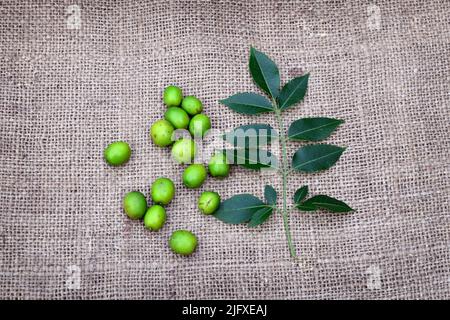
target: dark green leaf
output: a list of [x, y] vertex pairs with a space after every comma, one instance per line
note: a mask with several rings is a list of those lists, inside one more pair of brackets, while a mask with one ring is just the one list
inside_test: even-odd
[[221, 101], [219, 102], [227, 106], [233, 110], [240, 113], [253, 115], [256, 114], [273, 111], [273, 107], [270, 101], [269, 101], [264, 97], [260, 95], [253, 93], [239, 93]]
[[282, 89], [278, 98], [280, 109], [283, 110], [301, 101], [304, 97], [306, 93], [308, 84], [309, 74], [308, 74], [295, 78], [288, 82]]
[[295, 207], [298, 209], [302, 211], [314, 211], [318, 209], [315, 206], [302, 204], [299, 204]]
[[266, 150], [262, 149], [228, 149], [224, 150], [226, 154], [228, 162], [231, 164], [236, 164], [250, 169], [273, 168], [278, 168], [278, 163], [277, 158], [270, 152]]
[[275, 189], [271, 186], [266, 184], [264, 192], [265, 200], [268, 203], [266, 204], [275, 205], [277, 201], [277, 193]]
[[249, 125], [244, 125], [236, 128], [232, 131], [225, 134], [224, 136], [224, 140], [238, 148], [257, 148], [260, 146], [269, 145], [278, 138], [278, 134], [270, 125], [264, 124], [251, 124]]
[[295, 170], [299, 171], [308, 172], [314, 172], [327, 169], [334, 165], [343, 153], [345, 148], [340, 147], [332, 145], [324, 144], [317, 144], [315, 145], [307, 145], [297, 150], [293, 157], [292, 162], [292, 166]]
[[298, 140], [317, 141], [322, 140], [328, 138], [331, 134], [338, 126], [344, 122], [343, 120], [328, 118], [321, 117], [319, 118], [305, 118], [294, 121], [290, 126], [288, 130], [288, 135], [289, 139], [294, 140]]
[[249, 227], [255, 227], [263, 223], [272, 215], [273, 209], [272, 207], [264, 207], [266, 208], [262, 208], [255, 212], [252, 217], [248, 224]]
[[273, 98], [277, 98], [279, 93], [280, 81], [279, 71], [276, 65], [268, 56], [252, 47], [250, 51], [249, 68], [252, 76], [255, 82], [259, 87]]
[[303, 186], [296, 191], [294, 195], [294, 203], [299, 204], [300, 204], [300, 202], [304, 200], [308, 193], [308, 186], [306, 185], [304, 186]]
[[236, 224], [248, 222], [252, 217], [255, 212], [262, 208], [267, 207], [262, 200], [250, 194], [238, 194], [226, 200], [221, 203], [219, 208], [214, 215], [218, 219], [224, 222], [232, 224]]
[[316, 195], [318, 196], [314, 196], [307, 200], [301, 205], [303, 205], [307, 207], [314, 207], [318, 209], [323, 209], [328, 210], [334, 212], [346, 212], [353, 211], [353, 209], [343, 202], [334, 198], [324, 195]]

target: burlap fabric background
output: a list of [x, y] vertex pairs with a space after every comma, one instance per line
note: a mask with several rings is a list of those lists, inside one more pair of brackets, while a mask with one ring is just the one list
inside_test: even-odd
[[[48, 1], [1, 1], [0, 6], [0, 158], [1, 162], [0, 298], [279, 298], [450, 298], [449, 150], [450, 5], [448, 1], [349, 2], [345, 1], [197, 1], [122, 1], [70, 2]], [[209, 179], [201, 190], [188, 190], [181, 185], [181, 167], [171, 161], [168, 150], [155, 147], [149, 139], [149, 124], [163, 116], [161, 92], [171, 82], [182, 86], [186, 93], [200, 96], [215, 128], [225, 129], [255, 121], [275, 124], [270, 115], [244, 117], [218, 104], [218, 100], [240, 91], [257, 91], [249, 75], [247, 65], [250, 44], [270, 55], [280, 66], [283, 81], [306, 71], [311, 71], [309, 93], [303, 104], [285, 113], [288, 122], [303, 116], [328, 116], [346, 119], [346, 123], [327, 141], [349, 147], [337, 165], [328, 171], [315, 175], [296, 174], [289, 179], [289, 195], [306, 183], [314, 194], [322, 192], [342, 199], [359, 211], [342, 216], [324, 213], [296, 213], [290, 218], [293, 235], [303, 262], [299, 265], [290, 261], [280, 215], [275, 216], [259, 230], [229, 225], [198, 213], [195, 200], [203, 189], [214, 189], [226, 198], [236, 193], [250, 192], [262, 197], [264, 183], [272, 178], [236, 167], [225, 181]], [[168, 224], [157, 234], [145, 230], [140, 222], [129, 221], [120, 209], [123, 194], [134, 189], [148, 193], [151, 181], [162, 174], [175, 180], [178, 194], [168, 208]], [[199, 248], [193, 256], [185, 258], [172, 255], [166, 244], [170, 233], [177, 228], [189, 228], [199, 236]], [[103, 163], [102, 150], [111, 140], [126, 139], [135, 151], [130, 162], [124, 168], [112, 168]], [[280, 191], [278, 179], [271, 183]]]

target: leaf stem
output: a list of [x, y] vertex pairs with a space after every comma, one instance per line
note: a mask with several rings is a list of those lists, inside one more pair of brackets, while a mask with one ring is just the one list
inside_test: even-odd
[[278, 123], [280, 139], [282, 152], [281, 159], [281, 168], [283, 191], [283, 206], [281, 211], [287, 242], [291, 256], [295, 259], [297, 256], [295, 247], [293, 243], [289, 225], [289, 214], [287, 208], [287, 178], [290, 171], [288, 167], [287, 149], [286, 144], [285, 130], [284, 125], [282, 120], [281, 111], [278, 107], [277, 101], [273, 100], [273, 102], [276, 118]]

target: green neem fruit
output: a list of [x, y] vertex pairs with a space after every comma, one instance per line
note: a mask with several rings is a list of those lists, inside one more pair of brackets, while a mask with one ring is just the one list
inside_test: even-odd
[[180, 106], [183, 97], [182, 94], [182, 90], [178, 87], [172, 85], [167, 87], [164, 91], [163, 98], [165, 104], [169, 107], [176, 107]]
[[209, 215], [213, 213], [219, 208], [220, 202], [220, 197], [218, 193], [209, 191], [204, 191], [199, 198], [198, 203], [198, 207], [203, 214], [208, 215]]
[[123, 164], [127, 162], [129, 159], [131, 155], [131, 149], [129, 145], [125, 142], [121, 141], [117, 141], [108, 145], [106, 149], [104, 151], [104, 158], [107, 163], [113, 166], [118, 166]]
[[172, 136], [174, 129], [174, 128], [170, 122], [166, 120], [159, 120], [154, 123], [153, 124], [151, 128], [151, 136], [154, 143], [159, 146], [164, 147], [169, 145], [172, 144]]
[[173, 199], [175, 192], [175, 188], [173, 183], [170, 179], [162, 177], [157, 179], [153, 182], [153, 183], [151, 187], [151, 196], [154, 202], [160, 204], [165, 205], [169, 204], [172, 199]]
[[123, 200], [123, 207], [125, 212], [128, 216], [129, 218], [134, 219], [139, 219], [143, 217], [144, 216], [147, 209], [147, 202], [145, 197], [142, 193], [135, 191], [126, 194]]
[[203, 106], [201, 101], [197, 98], [194, 96], [186, 96], [182, 101], [181, 107], [182, 105], [182, 107], [188, 114], [193, 115], [199, 114], [203, 110]]
[[187, 128], [189, 124], [189, 119], [190, 121], [188, 114], [182, 109], [178, 107], [169, 107], [166, 112], [164, 116], [166, 120], [170, 122], [176, 129], [183, 129]]
[[187, 167], [184, 171], [182, 177], [183, 179], [183, 183], [189, 188], [197, 188], [201, 186], [205, 180], [207, 175], [207, 172], [204, 166], [200, 164], [192, 164]]
[[217, 153], [213, 156], [212, 156], [208, 164], [208, 168], [210, 173], [213, 177], [224, 177], [228, 176], [230, 168], [230, 166], [227, 162], [227, 158], [225, 154], [221, 153]]
[[169, 240], [169, 246], [175, 253], [183, 255], [188, 255], [192, 254], [195, 250], [197, 245], [197, 239], [195, 235], [191, 232], [186, 230], [178, 230], [173, 232]]
[[156, 231], [162, 228], [166, 220], [166, 212], [164, 208], [162, 206], [158, 205], [154, 205], [149, 208], [145, 214], [144, 219], [144, 223], [145, 227], [151, 230]]
[[179, 164], [191, 163], [195, 156], [196, 152], [196, 148], [194, 140], [185, 138], [183, 138], [175, 142], [172, 148], [172, 156]]
[[189, 130], [190, 132], [194, 137], [199, 136], [203, 137], [207, 130], [211, 129], [211, 123], [209, 117], [203, 114], [196, 114], [191, 120], [189, 124]]

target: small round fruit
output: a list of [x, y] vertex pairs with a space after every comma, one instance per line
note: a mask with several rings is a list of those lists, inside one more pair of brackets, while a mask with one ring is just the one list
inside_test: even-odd
[[152, 125], [151, 130], [151, 136], [154, 143], [159, 146], [164, 147], [169, 145], [172, 144], [172, 135], [174, 131], [174, 128], [170, 122], [166, 120], [162, 119], [157, 121]]
[[187, 128], [189, 124], [189, 119], [190, 121], [188, 114], [182, 109], [178, 107], [169, 107], [166, 112], [164, 116], [166, 120], [170, 122], [176, 129], [183, 129]]
[[147, 209], [147, 202], [145, 197], [142, 193], [135, 191], [126, 194], [123, 200], [123, 207], [125, 212], [128, 216], [129, 218], [134, 219], [138, 219], [142, 218], [145, 214]]
[[211, 127], [211, 123], [209, 117], [203, 114], [196, 114], [191, 120], [189, 124], [189, 130], [191, 134], [195, 137], [197, 136], [202, 137], [205, 135], [206, 131], [210, 129]]
[[197, 239], [195, 235], [191, 232], [186, 230], [178, 230], [173, 232], [169, 240], [169, 246], [175, 253], [183, 255], [188, 255], [192, 254], [195, 250], [197, 246]]
[[173, 198], [175, 193], [175, 187], [173, 183], [170, 179], [163, 177], [156, 179], [151, 186], [151, 194], [152, 200], [156, 203], [164, 205], [168, 205]]
[[183, 97], [182, 95], [182, 91], [179, 87], [171, 85], [167, 87], [164, 91], [163, 98], [164, 103], [169, 107], [176, 107], [180, 106]]
[[164, 208], [162, 206], [158, 205], [154, 205], [149, 208], [145, 214], [144, 219], [144, 223], [145, 227], [151, 230], [156, 231], [162, 228], [166, 220], [166, 212]]
[[224, 177], [228, 176], [230, 168], [230, 166], [227, 162], [227, 158], [225, 154], [221, 153], [217, 153], [213, 156], [212, 156], [208, 164], [208, 168], [210, 173], [213, 177]]
[[121, 141], [117, 141], [108, 145], [104, 151], [104, 158], [107, 163], [113, 166], [117, 166], [121, 165], [125, 163], [130, 159], [131, 153], [131, 149], [129, 145], [125, 142]]
[[199, 198], [198, 203], [198, 207], [203, 214], [208, 215], [212, 214], [213, 213], [219, 208], [220, 202], [220, 197], [218, 193], [210, 191], [204, 191]]
[[171, 153], [172, 153], [172, 157], [180, 164], [191, 163], [195, 156], [196, 152], [196, 148], [194, 140], [185, 138], [182, 138], [174, 143]]
[[207, 172], [205, 168], [202, 164], [190, 164], [184, 171], [182, 176], [184, 185], [189, 188], [197, 188], [201, 186], [205, 180], [207, 175]]
[[197, 98], [194, 96], [186, 96], [182, 101], [181, 107], [190, 115], [194, 115], [198, 114], [202, 112], [203, 108], [202, 102]]

